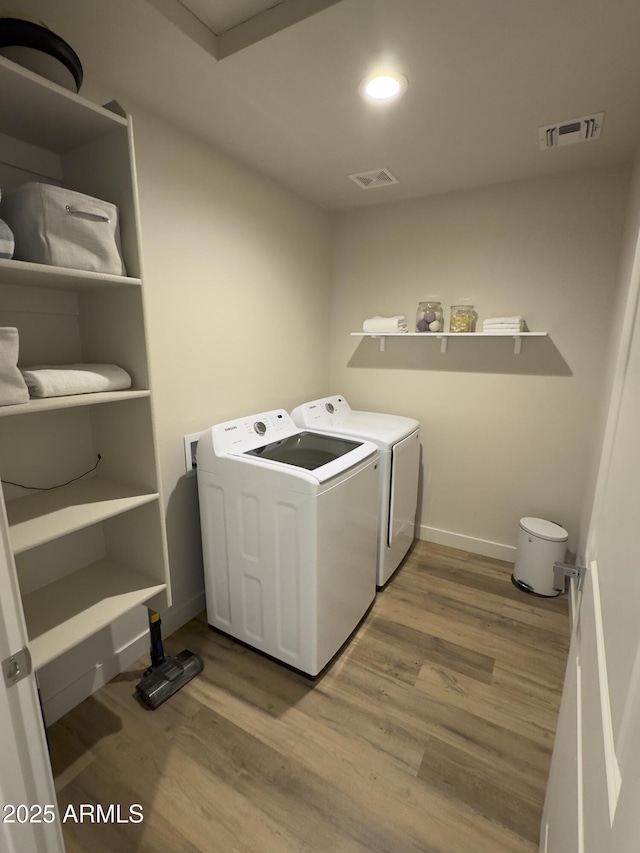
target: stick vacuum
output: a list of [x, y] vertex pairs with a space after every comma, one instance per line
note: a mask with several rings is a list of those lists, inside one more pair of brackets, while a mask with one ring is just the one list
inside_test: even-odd
[[203, 670], [204, 665], [200, 656], [188, 650], [181, 651], [176, 657], [165, 656], [163, 646], [161, 634], [161, 622], [160, 615], [156, 612], [148, 609], [151, 646], [150, 645], [151, 666], [145, 671], [141, 680], [136, 686], [137, 695], [144, 704], [154, 710], [162, 704]]

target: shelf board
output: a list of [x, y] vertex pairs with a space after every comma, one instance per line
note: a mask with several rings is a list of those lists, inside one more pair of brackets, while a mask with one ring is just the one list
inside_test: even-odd
[[158, 499], [158, 493], [153, 493], [97, 477], [93, 477], [49, 491], [40, 491], [35, 494], [13, 499], [6, 503], [11, 549], [17, 554]]
[[0, 90], [3, 94], [3, 133], [33, 145], [59, 153], [71, 150], [93, 139], [119, 128], [127, 128], [128, 123], [126, 119], [77, 95], [4, 57], [0, 57]]
[[67, 268], [10, 259], [0, 258], [0, 283], [24, 286], [43, 287], [62, 289], [82, 290], [119, 287], [141, 287], [141, 280], [137, 278]]
[[434, 338], [438, 339], [445, 338], [481, 338], [498, 337], [502, 338], [515, 337], [536, 337], [547, 336], [548, 332], [536, 332], [525, 331], [521, 332], [494, 332], [490, 333], [478, 332], [423, 332], [390, 333], [382, 332], [375, 333], [355, 332], [350, 335], [358, 337], [371, 337], [375, 338], [386, 337], [397, 337], [401, 338], [416, 337], [427, 339]]
[[476, 339], [487, 338], [512, 338], [514, 342], [514, 353], [519, 354], [521, 350], [521, 339], [528, 337], [548, 337], [548, 332], [534, 332], [524, 331], [522, 332], [433, 332], [377, 333], [355, 332], [349, 333], [355, 337], [367, 337], [380, 339], [380, 352], [384, 351], [386, 337], [407, 338], [411, 337], [415, 338], [436, 339], [440, 340], [441, 344], [440, 348], [442, 353], [446, 353], [448, 338], [472, 338]]
[[30, 399], [27, 403], [4, 406], [0, 406], [0, 418], [28, 414], [35, 414], [40, 412], [88, 406], [141, 398], [150, 396], [150, 390], [136, 390], [130, 391], [103, 392], [80, 394], [66, 396]]
[[108, 559], [102, 559], [53, 583], [28, 594], [23, 598], [23, 606], [34, 670], [39, 668], [108, 625], [120, 616], [166, 589], [166, 584]]

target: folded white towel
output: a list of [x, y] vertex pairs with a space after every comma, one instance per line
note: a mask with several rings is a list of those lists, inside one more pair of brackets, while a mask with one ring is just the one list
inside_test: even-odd
[[374, 334], [408, 332], [408, 325], [406, 316], [402, 315], [397, 315], [390, 317], [375, 316], [367, 319], [363, 322], [363, 331], [368, 334]]
[[21, 369], [22, 374], [32, 397], [53, 397], [89, 393], [123, 390], [131, 387], [132, 382], [131, 377], [122, 367], [110, 364], [68, 364], [64, 365], [49, 365], [33, 366]]
[[487, 328], [483, 328], [483, 333], [488, 334], [503, 334], [510, 335], [517, 334], [523, 331], [522, 327], [516, 326], [512, 327], [506, 326], [500, 326], [502, 327]]
[[483, 324], [515, 324], [523, 322], [523, 315], [515, 315], [517, 316], [502, 317], [488, 318], [483, 321]]
[[523, 331], [525, 327], [524, 321], [517, 323], [492, 323], [483, 322], [483, 331], [486, 332], [513, 331]]

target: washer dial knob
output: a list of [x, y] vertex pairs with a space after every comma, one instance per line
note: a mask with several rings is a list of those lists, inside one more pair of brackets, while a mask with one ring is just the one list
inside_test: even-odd
[[335, 410], [335, 408], [333, 404], [329, 402], [325, 404], [325, 407], [328, 413], [333, 414]]
[[258, 421], [254, 423], [254, 430], [261, 436], [265, 435], [267, 427], [263, 421]]

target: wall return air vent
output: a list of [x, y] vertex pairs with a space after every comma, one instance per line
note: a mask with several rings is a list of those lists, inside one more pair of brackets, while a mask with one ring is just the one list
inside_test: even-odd
[[588, 141], [599, 139], [604, 119], [605, 112], [601, 112], [546, 126], [538, 127], [538, 137], [541, 150], [545, 150]]
[[356, 183], [360, 187], [365, 190], [398, 184], [399, 180], [387, 169], [377, 169], [375, 170], [351, 174], [348, 177]]

